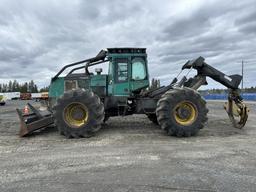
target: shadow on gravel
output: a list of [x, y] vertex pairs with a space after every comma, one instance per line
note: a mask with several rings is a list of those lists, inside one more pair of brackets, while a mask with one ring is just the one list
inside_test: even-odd
[[246, 128], [242, 129], [238, 129], [233, 127], [230, 122], [229, 119], [225, 119], [213, 120], [209, 119], [207, 125], [199, 132], [198, 136], [201, 137], [217, 136], [218, 137], [228, 137], [236, 135], [246, 135]]
[[44, 135], [46, 136], [50, 135], [55, 132], [58, 132], [57, 127], [53, 126], [48, 126], [50, 127], [47, 127], [43, 129], [36, 131], [32, 133], [25, 137], [34, 137], [39, 135], [44, 136]]
[[[95, 134], [95, 138], [99, 137], [102, 138], [107, 137], [114, 134], [123, 135], [127, 135], [127, 134], [131, 136], [135, 135], [139, 136], [160, 137], [167, 137], [164, 131], [160, 129], [160, 127], [151, 122], [145, 115], [131, 115], [133, 116], [117, 117], [111, 117], [106, 123], [102, 125], [102, 129]], [[204, 128], [200, 130], [197, 137], [205, 138], [210, 137], [228, 137], [236, 135], [247, 135], [247, 127], [241, 130], [232, 127], [231, 123], [228, 118], [220, 117], [219, 111], [214, 111], [209, 114], [208, 122]], [[8, 136], [13, 135], [17, 135], [19, 131], [19, 123], [18, 118], [14, 109], [12, 109], [12, 114], [5, 113], [1, 116], [0, 123], [0, 131], [1, 135]], [[52, 126], [43, 129], [32, 133], [27, 137], [34, 137], [38, 136], [47, 137], [54, 137], [58, 135], [58, 131], [56, 127]], [[223, 115], [227, 115], [223, 113]]]
[[[106, 123], [102, 124], [102, 128], [96, 133], [94, 137], [103, 137], [114, 134], [127, 135], [125, 134], [148, 135], [163, 136], [167, 136], [165, 132], [161, 130], [159, 126], [149, 121], [147, 118], [134, 116], [134, 118], [128, 117], [130, 118], [122, 119], [120, 117], [116, 117], [112, 118]], [[207, 124], [203, 129], [199, 131], [198, 135], [195, 137], [201, 137], [206, 138], [210, 136], [219, 137], [228, 137], [236, 135], [246, 135], [246, 128], [240, 129], [233, 128], [229, 120], [225, 119], [213, 120], [209, 119]], [[44, 136], [50, 136], [54, 132], [58, 134], [57, 127], [51, 126], [44, 129], [32, 133], [27, 137]]]

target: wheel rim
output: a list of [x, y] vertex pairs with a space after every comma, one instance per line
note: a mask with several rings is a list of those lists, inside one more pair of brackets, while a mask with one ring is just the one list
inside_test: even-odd
[[195, 122], [196, 118], [197, 118], [197, 114], [198, 114], [196, 106], [192, 103], [187, 101], [182, 101], [175, 106], [174, 111], [174, 117], [177, 123], [179, 123], [181, 125], [186, 126], [190, 125]]
[[88, 109], [84, 104], [80, 103], [72, 103], [67, 106], [66, 106], [64, 110], [64, 114], [63, 114], [65, 122], [72, 128], [79, 128], [82, 126], [86, 125], [88, 122], [88, 118], [89, 114]]

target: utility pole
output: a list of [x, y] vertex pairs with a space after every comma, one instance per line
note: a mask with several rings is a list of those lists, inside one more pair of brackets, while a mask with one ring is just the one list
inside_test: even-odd
[[242, 59], [242, 82], [241, 89], [243, 92], [244, 82], [244, 61]]

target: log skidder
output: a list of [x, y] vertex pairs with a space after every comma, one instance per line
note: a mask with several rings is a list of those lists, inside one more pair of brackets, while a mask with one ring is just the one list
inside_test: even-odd
[[[227, 75], [219, 71], [206, 63], [203, 57], [188, 61], [183, 65], [182, 70], [187, 69], [193, 69], [197, 70], [197, 75], [188, 79], [185, 75], [179, 82], [176, 77], [168, 86], [163, 86], [153, 89], [149, 89], [149, 79], [147, 55], [145, 48], [109, 48], [99, 52], [95, 57], [69, 64], [65, 66], [52, 78], [49, 90], [49, 95], [48, 110], [43, 112], [38, 110], [30, 104], [28, 104], [31, 114], [23, 114], [21, 110], [17, 109], [21, 124], [20, 136], [25, 136], [55, 123], [60, 133], [68, 138], [90, 137], [101, 128], [101, 124], [105, 122], [110, 118], [116, 116], [124, 116], [136, 114], [145, 114], [153, 123], [157, 124], [170, 135], [181, 137], [195, 136], [201, 128], [202, 129], [207, 119], [207, 112], [206, 103], [197, 91], [200, 86], [207, 84], [206, 77], [209, 77], [227, 87], [229, 91], [228, 103], [225, 107], [229, 117], [234, 127], [241, 128], [245, 125], [248, 115], [248, 110], [239, 93], [239, 85], [243, 76], [237, 74], [231, 75]], [[108, 73], [102, 74], [102, 68], [96, 68], [94, 73], [90, 70], [92, 66], [108, 64]], [[60, 76], [66, 69], [73, 67], [66, 75]]]

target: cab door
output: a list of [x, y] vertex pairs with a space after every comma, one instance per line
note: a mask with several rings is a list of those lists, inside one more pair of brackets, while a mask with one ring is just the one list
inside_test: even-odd
[[133, 92], [139, 90], [140, 92], [140, 90], [149, 86], [149, 81], [147, 69], [147, 65], [144, 57], [132, 57], [131, 64], [131, 74], [130, 87], [130, 91]]
[[113, 94], [117, 96], [127, 96], [130, 94], [129, 85], [129, 74], [130, 68], [129, 59], [127, 58], [115, 58], [114, 61], [114, 79], [113, 90]]

